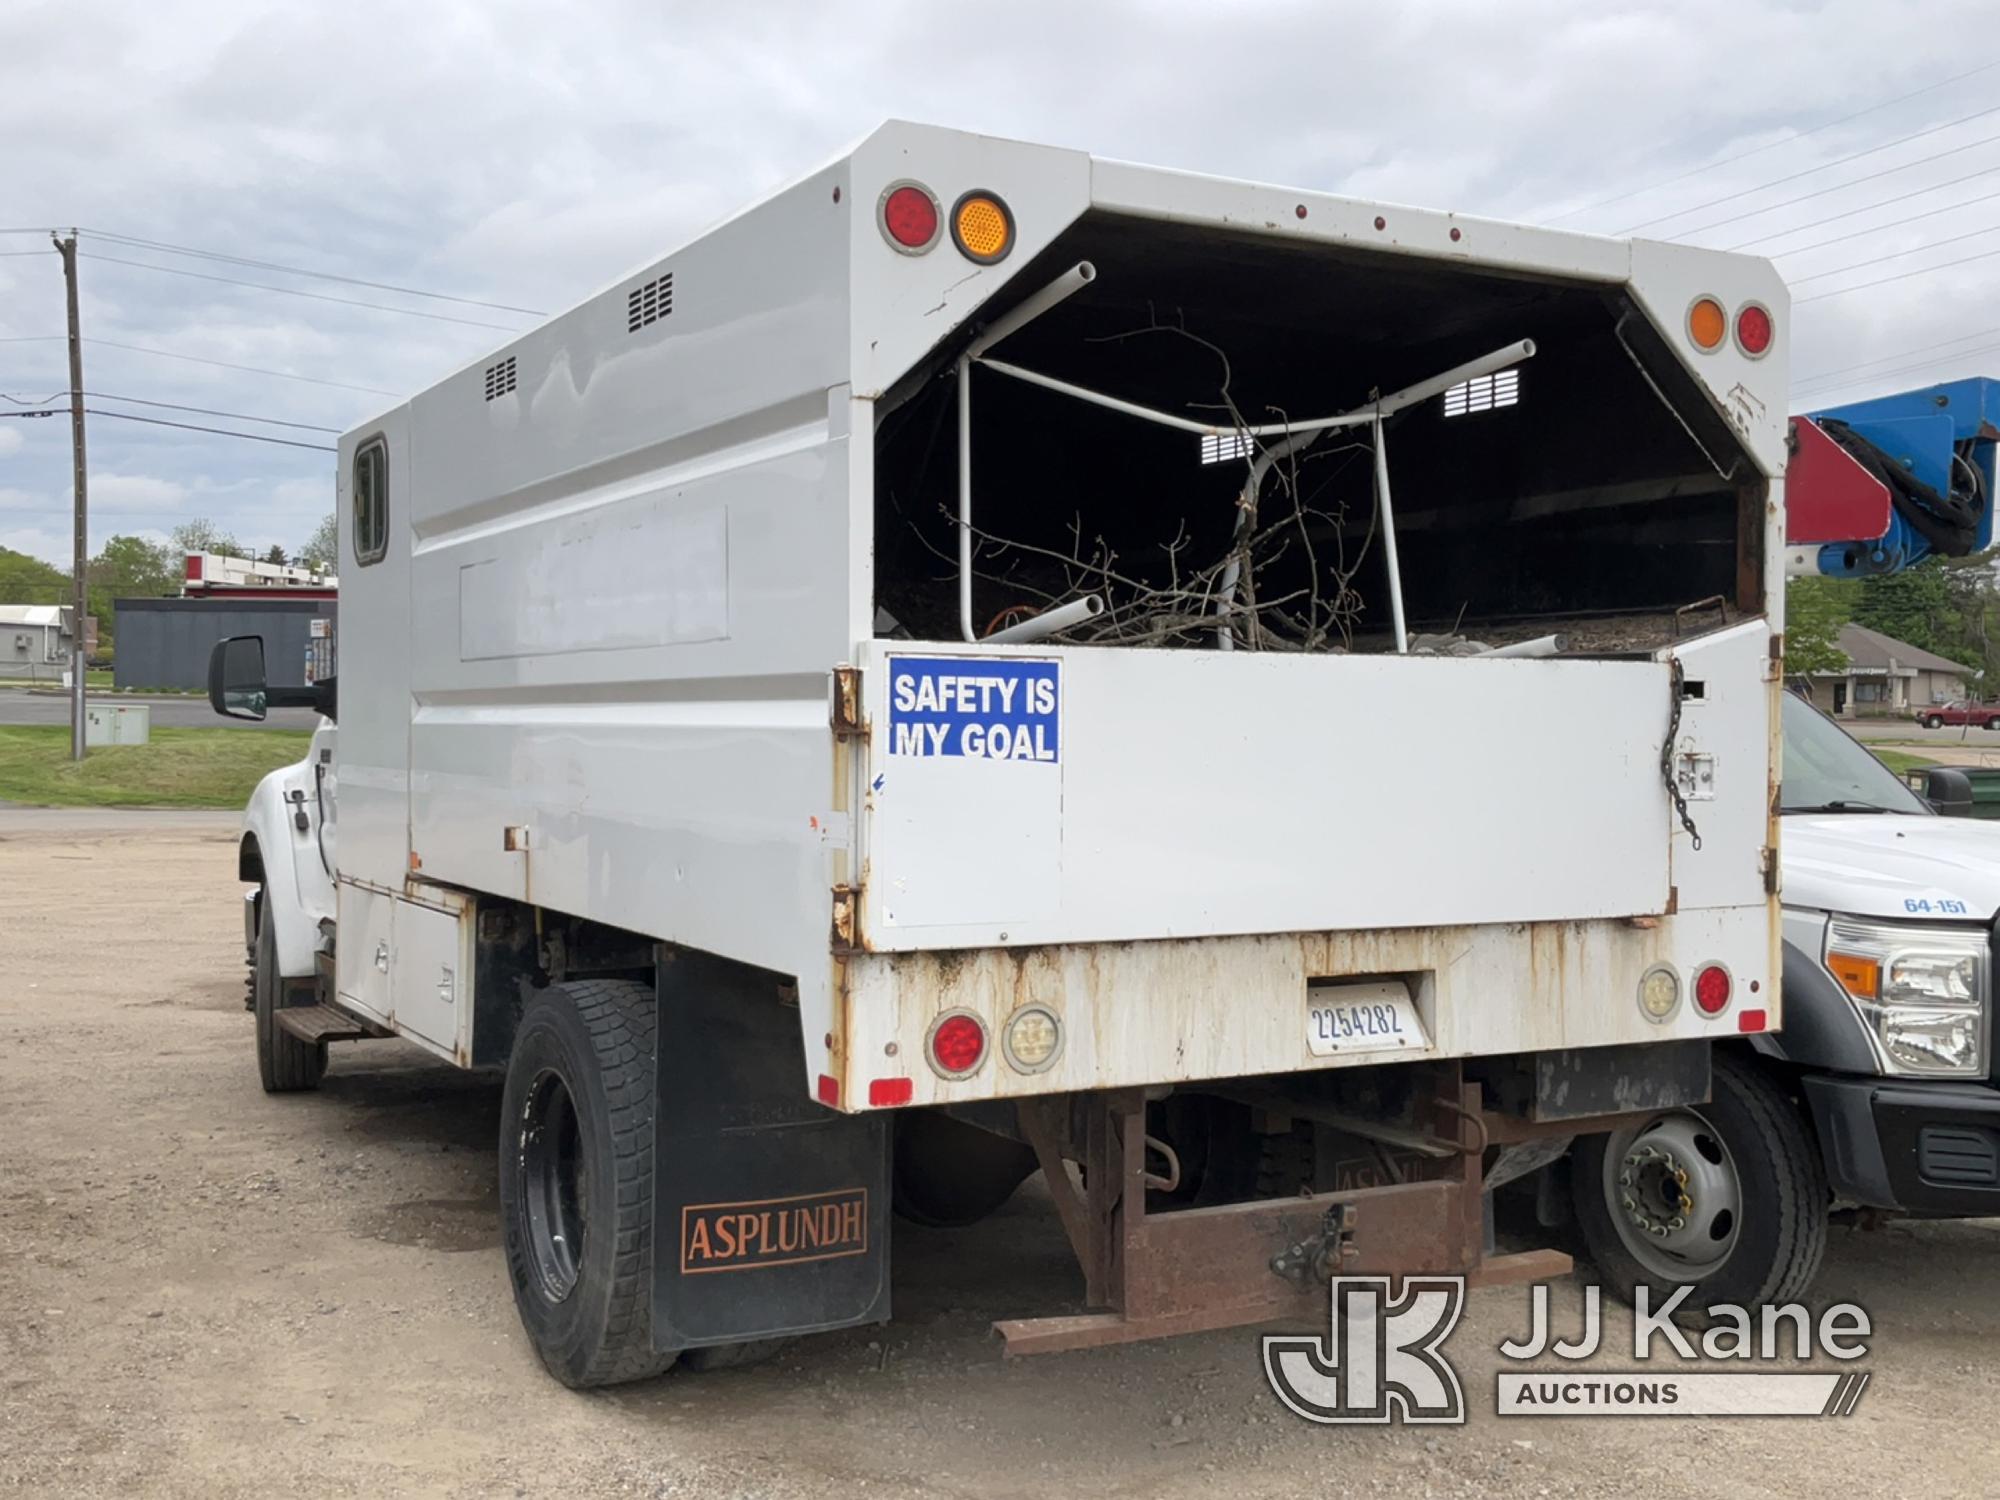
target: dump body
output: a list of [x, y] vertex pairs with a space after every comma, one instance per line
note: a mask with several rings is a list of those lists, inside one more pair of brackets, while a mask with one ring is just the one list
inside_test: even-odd
[[[1732, 1034], [1776, 1025], [1775, 718], [1786, 295], [1765, 262], [1668, 245], [1595, 239], [1140, 167], [924, 127], [889, 125], [836, 161], [350, 434], [343, 442], [338, 998], [461, 1062], [480, 1052], [470, 1017], [476, 905], [488, 897], [755, 966], [795, 982], [808, 1092], [838, 1110]], [[1467, 382], [1374, 429], [1397, 499], [1350, 464], [1327, 483], [1362, 486], [1307, 531], [1357, 554], [1352, 650], [1288, 652], [962, 639], [949, 416], [975, 333], [1081, 263], [1096, 279], [992, 354], [1144, 407], [1214, 422], [1213, 389], [1116, 340], [1150, 304], [1227, 344], [1267, 423], [1353, 410], [1517, 340], [1537, 343], [1512, 403]], [[1181, 514], [1226, 536], [1242, 471], [1206, 474], [1196, 438], [979, 368], [961, 432], [983, 527], [1044, 539], [1072, 512], [1137, 555]], [[1403, 656], [1386, 643], [1387, 538], [1402, 543], [1395, 628], [1471, 617], [1553, 631], [1574, 616], [1658, 615], [1658, 638], [1553, 658]], [[1013, 242], [994, 264], [968, 259], [951, 237], [910, 255], [884, 234], [881, 205], [899, 183], [920, 183], [945, 207], [975, 188], [1004, 199]], [[1689, 307], [1702, 298], [1776, 311], [1777, 346], [1758, 357], [1689, 341]], [[1338, 1037], [1344, 982], [1401, 986], [1395, 1037]], [[940, 1019], [962, 1012], [992, 1039], [977, 1067], [953, 1077], [926, 1052]], [[1054, 1017], [1055, 1055], [1017, 1066], [1001, 1039], [1024, 1006]], [[1713, 1017], [1680, 999], [1697, 966], [1729, 969], [1737, 1002]], [[1677, 985], [1666, 1015], [1640, 1008], [1641, 980], [1664, 964]], [[982, 578], [983, 614], [1016, 603]]]

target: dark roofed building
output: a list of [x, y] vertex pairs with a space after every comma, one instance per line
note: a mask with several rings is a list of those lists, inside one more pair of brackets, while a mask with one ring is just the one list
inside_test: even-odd
[[1809, 680], [1811, 702], [1837, 718], [1904, 717], [1925, 706], [1965, 699], [1972, 670], [1962, 664], [1851, 622], [1840, 629], [1836, 645], [1849, 661], [1846, 669], [1813, 674]]

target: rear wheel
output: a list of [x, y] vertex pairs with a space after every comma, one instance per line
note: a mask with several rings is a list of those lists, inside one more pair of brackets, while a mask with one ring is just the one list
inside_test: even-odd
[[1681, 1284], [1695, 1287], [1686, 1305], [1782, 1303], [1802, 1296], [1818, 1270], [1826, 1243], [1828, 1195], [1821, 1156], [1796, 1104], [1752, 1061], [1719, 1054], [1714, 1063], [1713, 1099], [1707, 1105], [1662, 1113], [1634, 1127], [1579, 1142], [1571, 1163], [1576, 1217], [1590, 1255], [1615, 1290], [1629, 1299], [1638, 1285], [1646, 1284], [1656, 1305]]
[[1990, 731], [2000, 730], [2000, 717], [1994, 717], [1986, 720], [1984, 727]]
[[278, 1025], [278, 1014], [283, 1002], [283, 985], [277, 969], [274, 920], [268, 887], [259, 894], [257, 932], [252, 965], [251, 988], [260, 1081], [267, 1094], [317, 1089], [326, 1069], [326, 1044], [303, 1041]]
[[503, 1093], [499, 1182], [504, 1248], [520, 1318], [539, 1357], [555, 1378], [576, 1389], [656, 1376], [674, 1363], [674, 1355], [656, 1353], [652, 1345], [654, 1004], [651, 988], [635, 982], [603, 980], [552, 985], [529, 1001], [516, 1034]]

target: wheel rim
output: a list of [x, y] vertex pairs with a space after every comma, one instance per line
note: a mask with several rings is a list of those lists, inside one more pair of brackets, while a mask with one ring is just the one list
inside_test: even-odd
[[563, 1301], [577, 1285], [586, 1228], [587, 1191], [581, 1157], [581, 1135], [572, 1096], [562, 1076], [547, 1069], [536, 1077], [523, 1109], [520, 1143], [524, 1218], [529, 1254], [543, 1294], [552, 1302]]
[[1651, 1274], [1672, 1282], [1696, 1282], [1716, 1272], [1730, 1259], [1740, 1231], [1743, 1198], [1740, 1175], [1723, 1137], [1698, 1113], [1681, 1110], [1612, 1136], [1605, 1149], [1603, 1186], [1612, 1220], [1627, 1251]]

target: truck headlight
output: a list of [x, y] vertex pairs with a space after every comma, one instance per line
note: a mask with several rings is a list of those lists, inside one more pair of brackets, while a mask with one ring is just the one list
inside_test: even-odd
[[1984, 929], [1902, 926], [1835, 917], [1828, 923], [1825, 966], [1851, 998], [1865, 1026], [1871, 1031], [1885, 1074], [1926, 1076], [1983, 1076], [1987, 1070], [1988, 1043], [1989, 943]]

